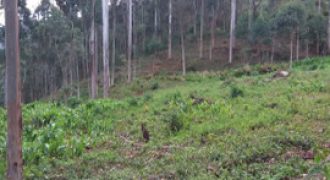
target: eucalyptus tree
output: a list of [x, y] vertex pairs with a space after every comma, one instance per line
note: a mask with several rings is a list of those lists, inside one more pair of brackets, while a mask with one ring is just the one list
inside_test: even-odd
[[115, 80], [116, 62], [116, 39], [117, 23], [117, 19], [116, 8], [118, 4], [116, 3], [118, 2], [117, 0], [113, 0], [112, 3], [112, 10], [111, 8], [112, 14], [112, 45], [111, 69], [111, 76], [110, 74], [111, 81], [110, 85], [114, 85], [115, 84]]
[[330, 0], [328, 2], [328, 16], [327, 31], [327, 40], [328, 54], [330, 54]]
[[174, 12], [175, 12], [177, 19], [176, 26], [180, 27], [179, 28], [180, 43], [181, 49], [181, 67], [182, 75], [186, 75], [186, 69], [187, 65], [186, 56], [187, 56], [186, 51], [185, 40], [186, 42], [186, 35], [188, 30], [189, 24], [190, 26], [193, 22], [194, 16], [191, 16], [190, 12], [192, 12], [194, 8], [193, 6], [187, 6], [189, 0], [182, 0], [180, 1], [175, 1], [175, 7], [176, 7]]
[[132, 80], [132, 30], [133, 26], [132, 15], [133, 14], [132, 11], [133, 11], [132, 7], [133, 5], [132, 0], [128, 0], [127, 5], [128, 18], [127, 23], [128, 23], [127, 27], [128, 29], [127, 34], [128, 32], [127, 39], [128, 37], [127, 44], [128, 42], [127, 46], [128, 46], [127, 50], [128, 64], [127, 62], [128, 68], [127, 67], [128, 74], [128, 78], [127, 80], [129, 84]]
[[232, 63], [233, 57], [233, 48], [235, 45], [235, 37], [236, 21], [236, 0], [231, 0], [231, 14], [230, 29], [229, 52], [229, 63]]
[[19, 37], [19, 30], [18, 7], [17, 0], [5, 0], [5, 17], [6, 29], [5, 33], [6, 53], [6, 95], [7, 121], [7, 180], [19, 180], [23, 179], [23, 170], [22, 147], [22, 131], [23, 127], [22, 124], [21, 101], [21, 90], [20, 67]]
[[300, 25], [304, 24], [305, 19], [305, 15], [306, 15], [303, 7], [300, 3], [296, 1], [297, 2], [290, 2], [283, 5], [276, 15], [274, 21], [277, 31], [278, 34], [282, 34], [288, 36], [289, 36], [290, 42], [290, 69], [292, 68], [293, 54], [293, 43], [295, 35], [295, 34], [299, 33], [299, 31]]
[[327, 31], [327, 27], [326, 22], [327, 22], [326, 18], [322, 15], [318, 14], [312, 14], [307, 20], [306, 25], [306, 29], [307, 27], [308, 31], [305, 36], [311, 42], [315, 42], [316, 46], [315, 51], [318, 56], [321, 51], [321, 45], [322, 39], [325, 39], [326, 37]]
[[168, 35], [168, 59], [172, 59], [172, 18], [173, 20], [172, 16], [173, 6], [172, 0], [168, 0], [169, 2], [169, 14], [168, 25], [169, 29], [168, 32], [169, 30]]
[[96, 54], [96, 47], [97, 45], [95, 41], [96, 41], [95, 32], [96, 31], [95, 24], [95, 6], [96, 0], [92, 0], [91, 11], [91, 22], [90, 29], [89, 46], [89, 50], [92, 67], [91, 65], [91, 92], [90, 97], [93, 99], [95, 99], [97, 95], [97, 73]]
[[103, 74], [103, 95], [105, 98], [108, 97], [109, 93], [110, 83], [110, 79], [109, 60], [109, 1], [107, 0], [102, 0], [102, 11], [103, 29], [103, 67], [104, 65]]
[[204, 22], [205, 16], [204, 18], [205, 14], [205, 0], [201, 0], [200, 17], [200, 30], [199, 47], [199, 58], [201, 59], [203, 58], [204, 44]]

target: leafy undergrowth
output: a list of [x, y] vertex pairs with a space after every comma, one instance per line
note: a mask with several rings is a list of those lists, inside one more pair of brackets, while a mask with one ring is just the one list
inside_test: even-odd
[[[219, 72], [206, 72], [189, 74], [185, 77], [177, 76], [161, 76], [151, 79], [141, 79], [128, 86], [117, 86], [112, 93], [119, 92], [119, 96], [132, 95], [128, 98], [89, 101], [85, 102], [74, 98], [69, 99], [66, 103], [56, 102], [45, 103], [37, 102], [24, 106], [23, 110], [24, 124], [24, 162], [26, 179], [199, 179], [278, 179], [310, 177], [328, 177], [330, 173], [330, 58], [318, 58], [296, 63], [288, 78], [272, 78], [275, 70], [285, 68], [286, 64], [278, 65], [246, 66], [241, 68]], [[6, 123], [4, 110], [0, 110], [0, 180], [5, 170], [5, 135]], [[141, 129], [143, 123], [150, 135], [150, 140], [147, 144], [143, 138]]]

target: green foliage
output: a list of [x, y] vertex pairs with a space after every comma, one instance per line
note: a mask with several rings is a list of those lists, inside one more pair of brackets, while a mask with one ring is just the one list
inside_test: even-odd
[[238, 87], [236, 86], [232, 86], [230, 90], [230, 97], [232, 98], [243, 97], [244, 95], [244, 91]]
[[[64, 103], [57, 102], [51, 103], [36, 102], [23, 107], [24, 126], [24, 144], [25, 178], [30, 179], [107, 179], [128, 179], [134, 177], [144, 179], [155, 177], [168, 177], [180, 179], [269, 179], [274, 178], [281, 179], [298, 177], [302, 174], [329, 174], [329, 163], [325, 162], [330, 149], [323, 147], [330, 137], [328, 128], [330, 120], [329, 107], [330, 88], [329, 83], [330, 58], [316, 58], [295, 63], [290, 77], [282, 79], [272, 79], [273, 72], [259, 73], [266, 65], [243, 67], [248, 72], [236, 77], [235, 74], [243, 69], [232, 69], [217, 73], [209, 72], [189, 74], [191, 80], [175, 80], [179, 77], [160, 77], [150, 80], [142, 80], [138, 84], [144, 84], [144, 93], [136, 96], [134, 88], [127, 88], [126, 84], [122, 88], [132, 92], [130, 97], [119, 100], [106, 99], [81, 102], [73, 98]], [[5, 111], [0, 108], [0, 175], [5, 173], [5, 140], [6, 124]], [[145, 124], [151, 136], [149, 143], [142, 142], [141, 123]], [[312, 150], [315, 159], [307, 160], [301, 155]], [[151, 85], [156, 82], [163, 85], [153, 91]], [[272, 69], [282, 69], [285, 65], [271, 65]]]
[[242, 15], [238, 17], [237, 24], [236, 33], [237, 37], [238, 37], [242, 38], [247, 36], [249, 32], [248, 25], [248, 15], [249, 14], [246, 13], [242, 14]]
[[165, 49], [166, 47], [166, 46], [160, 39], [156, 38], [153, 38], [149, 40], [146, 45], [146, 49], [145, 50], [146, 54], [152, 54], [161, 50]]
[[327, 34], [326, 30], [327, 28], [327, 20], [325, 17], [318, 14], [312, 14], [307, 20], [306, 26], [307, 30], [308, 31], [304, 31], [303, 35], [310, 40], [315, 40], [319, 39], [319, 40], [324, 38]]
[[295, 2], [289, 2], [280, 8], [274, 19], [274, 24], [275, 28], [278, 33], [289, 33], [294, 31], [300, 26], [304, 24], [306, 16], [303, 5], [299, 2], [297, 1], [293, 1]]
[[179, 117], [178, 112], [177, 112], [174, 110], [170, 112], [163, 115], [162, 120], [163, 121], [167, 124], [170, 131], [170, 134], [178, 132], [184, 127], [184, 123], [183, 123], [181, 118]]

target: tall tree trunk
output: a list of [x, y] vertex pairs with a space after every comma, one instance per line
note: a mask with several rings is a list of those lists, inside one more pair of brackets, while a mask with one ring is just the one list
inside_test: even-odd
[[299, 30], [298, 28], [296, 35], [296, 61], [298, 61], [300, 56], [300, 39], [299, 34]]
[[132, 80], [132, 0], [128, 0], [128, 56], [127, 54], [128, 58], [128, 82], [129, 84]]
[[195, 38], [197, 36], [197, 32], [198, 18], [198, 11], [197, 4], [197, 0], [192, 0], [193, 2], [194, 13], [194, 17], [193, 32]]
[[146, 29], [145, 14], [145, 10], [143, 2], [142, 5], [141, 9], [142, 13], [142, 20], [143, 32], [142, 43], [143, 53], [145, 53], [146, 47]]
[[133, 49], [132, 51], [133, 53], [132, 58], [134, 61], [132, 62], [133, 67], [133, 71], [132, 78], [133, 80], [137, 78], [138, 70], [138, 58], [136, 58], [138, 54], [138, 47], [137, 49], [138, 43], [138, 22], [138, 11], [139, 7], [138, 5], [133, 7], [132, 12], [133, 15], [132, 20], [133, 21], [132, 24], [133, 24], [132, 33], [133, 38], [132, 39], [132, 45]]
[[99, 78], [98, 74], [99, 76], [99, 26], [96, 26], [95, 33], [95, 64], [94, 68], [95, 68], [94, 72], [96, 73], [95, 78], [96, 76], [96, 85], [95, 87], [96, 97], [98, 97], [98, 92]]
[[229, 62], [231, 65], [233, 58], [233, 48], [235, 45], [235, 37], [236, 21], [236, 0], [231, 0], [231, 20], [230, 37], [229, 54]]
[[294, 33], [291, 33], [290, 38], [290, 69], [292, 69], [293, 59], [293, 45]]
[[212, 13], [211, 11], [212, 15], [211, 26], [210, 30], [211, 32], [210, 44], [209, 55], [209, 59], [210, 61], [213, 60], [213, 53], [215, 46], [215, 33], [216, 19], [215, 8], [213, 4], [212, 9]]
[[328, 54], [330, 54], [330, 2], [329, 0], [328, 11], [328, 23], [327, 27], [328, 25], [327, 30], [327, 40], [328, 50]]
[[74, 89], [73, 84], [73, 71], [74, 65], [73, 67], [74, 62], [73, 47], [74, 35], [73, 31], [74, 27], [73, 23], [71, 23], [71, 34], [70, 49], [71, 49], [69, 53], [69, 60], [70, 68], [69, 66], [70, 70], [70, 96], [74, 95], [73, 94]]
[[252, 27], [254, 16], [254, 0], [249, 0], [249, 4], [248, 17], [248, 31], [249, 35], [248, 36], [248, 40], [251, 41], [252, 39]]
[[168, 43], [168, 59], [172, 59], [172, 0], [169, 0], [169, 28]]
[[182, 52], [181, 54], [182, 58], [181, 56], [182, 64], [182, 73], [184, 77], [186, 74], [186, 56], [185, 49], [184, 36], [183, 27], [184, 29], [182, 19], [180, 19], [180, 29], [181, 45], [181, 52]]
[[318, 13], [322, 14], [321, 13], [321, 0], [318, 0]]
[[103, 19], [102, 17], [103, 23], [103, 67], [104, 65], [103, 74], [103, 95], [105, 98], [109, 96], [110, 82], [109, 60], [109, 1], [107, 0], [102, 0], [102, 13]]
[[317, 43], [316, 47], [317, 51], [316, 49], [317, 52], [318, 57], [319, 56], [320, 50], [320, 36], [318, 32], [317, 35], [317, 40], [316, 38]]
[[17, 14], [18, 12], [17, 4], [17, 0], [5, 0], [5, 20], [6, 24], [5, 29], [5, 40], [6, 46], [5, 50], [6, 56], [6, 97], [7, 119], [7, 180], [23, 180], [23, 171], [22, 148], [22, 131], [23, 125], [22, 125], [21, 102], [21, 88], [20, 69], [20, 65], [19, 38], [19, 22]]
[[80, 77], [79, 66], [79, 62], [77, 61], [76, 67], [76, 71], [77, 75], [76, 73], [77, 79], [77, 98], [80, 99]]
[[272, 44], [271, 57], [271, 64], [273, 64], [274, 60], [275, 46], [275, 39], [276, 38], [272, 37]]
[[306, 58], [309, 58], [309, 41], [310, 40], [306, 39]]
[[159, 26], [159, 4], [158, 0], [154, 0], [154, 37], [157, 38], [158, 38]]
[[115, 73], [116, 67], [115, 69], [116, 55], [116, 27], [117, 29], [116, 25], [117, 21], [116, 23], [116, 5], [114, 5], [113, 8], [113, 17], [112, 26], [113, 24], [112, 31], [112, 55], [111, 72], [111, 85], [114, 85], [115, 83]]
[[205, 7], [205, 3], [204, 1], [206, 0], [201, 0], [201, 9], [200, 24], [200, 37], [199, 44], [200, 42], [199, 47], [199, 58], [202, 59], [203, 57], [203, 50], [204, 48], [203, 49], [204, 40], [203, 42], [204, 32], [204, 15]]
[[97, 75], [96, 58], [96, 53], [95, 51], [96, 49], [95, 25], [95, 18], [94, 14], [95, 6], [95, 1], [97, 0], [93, 0], [92, 3], [92, 10], [91, 15], [92, 13], [92, 19], [90, 31], [90, 38], [89, 42], [90, 56], [92, 65], [91, 70], [91, 93], [90, 97], [93, 99], [97, 98], [96, 97], [97, 85]]

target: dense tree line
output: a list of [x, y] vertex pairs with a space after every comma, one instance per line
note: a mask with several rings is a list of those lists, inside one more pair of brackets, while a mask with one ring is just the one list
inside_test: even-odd
[[[71, 0], [56, 0], [56, 4], [52, 4], [49, 0], [43, 0], [34, 13], [26, 9], [26, 0], [19, 0], [20, 33], [23, 94], [24, 102], [28, 102], [55, 94], [58, 89], [62, 88], [67, 96], [89, 96], [93, 98], [99, 97], [98, 90], [103, 88], [103, 96], [109, 96], [109, 86], [124, 80], [130, 82], [139, 75], [144, 68], [140, 61], [152, 54], [161, 54], [165, 52], [165, 56], [161, 56], [161, 61], [177, 61], [181, 67], [177, 69], [185, 74], [188, 68], [193, 69], [189, 64], [192, 59], [222, 66], [226, 64], [272, 62], [285, 59], [296, 60], [310, 56], [327, 54], [330, 41], [329, 17], [330, 5], [328, 0], [220, 0], [93, 0], [89, 1]], [[0, 73], [4, 74], [4, 55], [0, 62]], [[88, 84], [88, 92], [82, 91], [81, 85]], [[0, 32], [2, 42], [4, 39], [4, 27]], [[4, 88], [4, 78], [0, 78], [0, 85]], [[1, 103], [5, 102], [1, 97]]]

